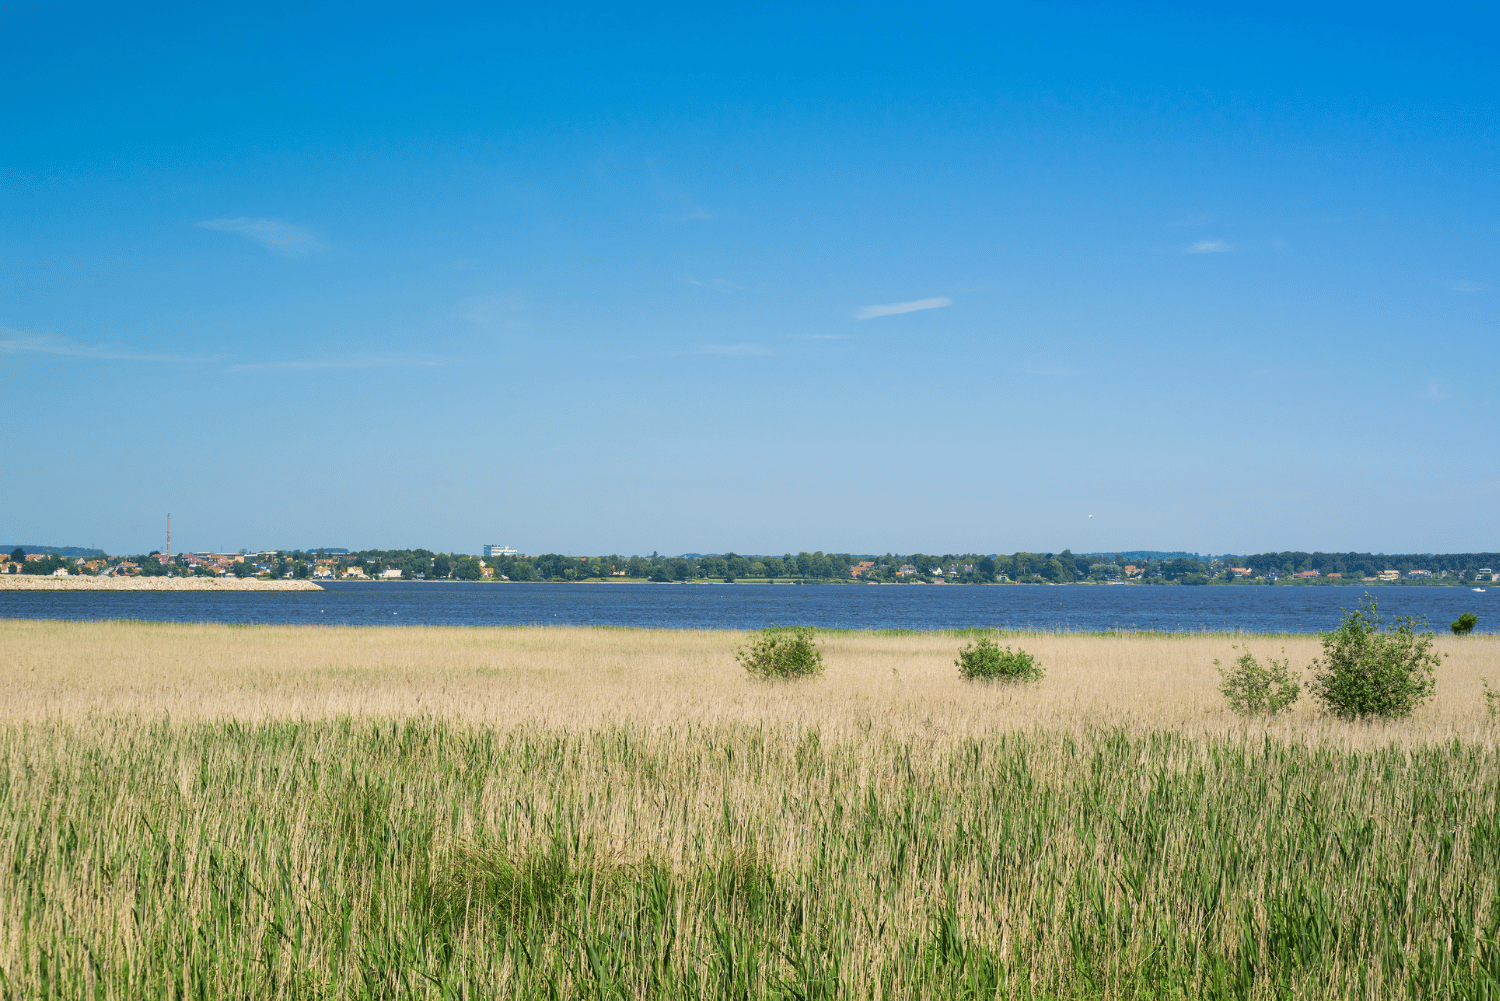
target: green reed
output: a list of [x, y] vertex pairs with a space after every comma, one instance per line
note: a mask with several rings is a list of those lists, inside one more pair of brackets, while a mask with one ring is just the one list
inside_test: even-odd
[[880, 736], [833, 742], [812, 729], [737, 727], [597, 731], [497, 730], [425, 720], [191, 724], [111, 719], [0, 729], [0, 998], [1013, 998], [1500, 997], [1500, 814], [1497, 752], [1466, 743], [1372, 751], [1160, 732], [1012, 733], [940, 747]]

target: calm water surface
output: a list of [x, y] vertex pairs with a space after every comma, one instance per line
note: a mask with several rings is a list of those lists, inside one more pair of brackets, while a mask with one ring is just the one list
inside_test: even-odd
[[[924, 586], [668, 585], [348, 582], [327, 584], [322, 592], [130, 592], [0, 591], [0, 617], [89, 620], [112, 619], [288, 624], [409, 625], [573, 625], [700, 629], [750, 629], [777, 623], [835, 628], [932, 630], [977, 627], [1078, 631], [1138, 630], [1173, 631], [1319, 632], [1338, 624], [1341, 608], [1355, 606], [1365, 591], [1350, 587]], [[1479, 594], [1467, 588], [1372, 588], [1384, 615], [1424, 615], [1439, 632], [1466, 610], [1478, 615], [1477, 632], [1493, 632], [1500, 623], [1500, 586]]]

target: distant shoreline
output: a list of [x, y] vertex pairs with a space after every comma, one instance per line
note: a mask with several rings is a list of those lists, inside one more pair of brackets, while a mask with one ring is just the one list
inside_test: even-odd
[[562, 580], [556, 579], [516, 581], [438, 579], [432, 580], [335, 578], [321, 583], [400, 584], [573, 584], [598, 586], [617, 585], [680, 585], [713, 586], [729, 584], [763, 585], [931, 587], [1087, 586], [1092, 587], [1236, 587], [1425, 587], [1472, 588], [1486, 583], [1417, 580], [1345, 579], [1280, 580], [1273, 582], [1263, 580], [1211, 581], [1201, 585], [1141, 581], [1103, 582], [1087, 580], [1062, 582], [965, 582], [847, 580], [840, 578], [775, 579], [742, 578], [732, 581], [713, 578], [697, 578], [685, 581], [656, 581], [640, 578]]
[[0, 591], [34, 591], [38, 590], [69, 591], [323, 591], [319, 585], [303, 580], [263, 580], [252, 578], [163, 577], [116, 577], [79, 575], [63, 577], [17, 574], [0, 575]]
[[122, 577], [75, 575], [66, 577], [9, 574], [0, 576], [0, 591], [322, 591], [324, 583], [436, 585], [449, 584], [530, 584], [647, 585], [716, 586], [730, 584], [787, 586], [911, 586], [918, 587], [1015, 586], [1168, 587], [1191, 586], [1224, 587], [1356, 587], [1377, 588], [1400, 587], [1473, 587], [1468, 583], [1441, 583], [1429, 581], [1388, 581], [1364, 579], [1279, 581], [1274, 583], [1260, 581], [1212, 582], [1206, 585], [1154, 584], [1134, 581], [1109, 584], [1086, 581], [1055, 583], [1025, 582], [997, 582], [993, 584], [958, 584], [927, 582], [846, 581], [839, 579], [774, 580], [742, 579], [735, 581], [699, 579], [687, 581], [652, 581], [643, 579], [502, 581], [418, 580], [373, 580], [343, 579], [324, 581], [219, 577]]

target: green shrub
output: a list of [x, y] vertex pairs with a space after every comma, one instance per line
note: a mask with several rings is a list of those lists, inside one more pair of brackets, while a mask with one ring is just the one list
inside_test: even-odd
[[959, 668], [961, 676], [966, 680], [1039, 681], [1044, 675], [1044, 671], [1031, 654], [1021, 650], [1012, 651], [1008, 645], [1002, 650], [988, 637], [981, 637], [977, 643], [962, 647], [955, 663]]
[[1485, 701], [1488, 714], [1492, 717], [1500, 715], [1500, 689], [1492, 689], [1489, 684], [1487, 678], [1481, 679], [1484, 690]]
[[1368, 598], [1365, 606], [1344, 614], [1339, 628], [1322, 636], [1323, 656], [1313, 662], [1312, 692], [1331, 714], [1344, 719], [1371, 718], [1399, 719], [1408, 717], [1431, 696], [1435, 686], [1434, 673], [1442, 658], [1431, 650], [1434, 636], [1430, 629], [1419, 633], [1426, 622], [1410, 616], [1396, 617], [1393, 630], [1385, 631], [1374, 598]]
[[818, 676], [824, 669], [821, 652], [814, 640], [814, 630], [809, 627], [781, 627], [773, 625], [752, 635], [750, 642], [736, 651], [736, 658], [752, 676], [769, 679], [790, 679]]
[[1301, 684], [1292, 677], [1289, 659], [1277, 660], [1271, 657], [1263, 667], [1248, 650], [1227, 669], [1216, 659], [1214, 663], [1222, 678], [1220, 689], [1228, 701], [1231, 709], [1238, 714], [1271, 716], [1291, 708], [1300, 694]]
[[1455, 635], [1464, 636], [1470, 634], [1477, 623], [1477, 616], [1470, 612], [1464, 613], [1450, 625], [1451, 630]]

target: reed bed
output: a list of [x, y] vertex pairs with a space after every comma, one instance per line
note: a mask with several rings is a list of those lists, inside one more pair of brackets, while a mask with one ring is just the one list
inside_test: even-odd
[[1224, 713], [1211, 663], [1240, 643], [1307, 663], [1317, 644], [1305, 637], [1011, 635], [1048, 670], [1041, 684], [1010, 689], [958, 681], [956, 635], [825, 634], [825, 678], [791, 685], [752, 682], [733, 661], [736, 633], [566, 629], [354, 629], [0, 621], [0, 998], [773, 998], [1500, 997], [1500, 763], [1478, 678], [1496, 679], [1500, 637], [1444, 638], [1438, 697], [1407, 724], [1337, 724], [1302, 704], [1287, 719], [1248, 724]]

